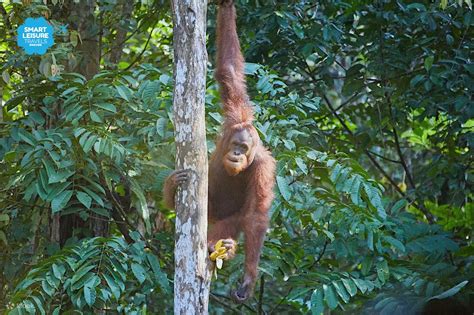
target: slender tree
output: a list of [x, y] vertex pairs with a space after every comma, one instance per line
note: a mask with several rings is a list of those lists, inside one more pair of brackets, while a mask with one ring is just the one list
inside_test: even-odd
[[176, 198], [176, 229], [175, 252], [174, 303], [174, 314], [208, 314], [208, 305], [210, 274], [208, 264], [207, 239], [207, 187], [208, 169], [205, 127], [205, 98], [207, 54], [206, 49], [206, 1], [190, 1], [174, 0], [173, 5], [174, 35], [174, 112], [176, 147], [176, 169], [190, 169], [190, 180], [178, 190]]

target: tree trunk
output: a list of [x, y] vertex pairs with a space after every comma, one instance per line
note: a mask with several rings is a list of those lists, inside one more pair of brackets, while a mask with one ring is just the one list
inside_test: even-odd
[[[68, 69], [66, 71], [77, 72], [90, 79], [99, 72], [100, 54], [100, 38], [99, 33], [100, 27], [95, 16], [97, 5], [97, 0], [83, 0], [79, 1], [69, 0], [64, 2], [64, 6], [55, 6], [53, 12], [55, 18], [68, 24], [68, 29], [76, 31], [80, 34], [80, 40], [75, 50], [81, 56], [79, 64], [73, 69]], [[50, 237], [52, 241], [57, 242], [62, 246], [73, 234], [74, 230], [80, 227], [86, 227], [91, 231], [93, 236], [104, 236], [108, 235], [108, 224], [107, 220], [102, 220], [90, 217], [86, 223], [76, 213], [64, 215], [59, 213], [52, 215], [51, 226], [51, 233]]]
[[190, 181], [177, 190], [176, 203], [175, 273], [174, 284], [174, 314], [207, 314], [209, 293], [210, 274], [207, 245], [207, 213], [208, 173], [207, 150], [205, 128], [205, 99], [207, 55], [206, 48], [206, 19], [207, 1], [193, 1], [173, 0], [174, 39], [174, 78], [175, 82], [173, 107], [174, 113], [176, 148], [176, 169], [190, 169]]

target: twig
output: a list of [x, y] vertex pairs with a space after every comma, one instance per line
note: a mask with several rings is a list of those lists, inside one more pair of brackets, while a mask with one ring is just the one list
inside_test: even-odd
[[[218, 297], [226, 299], [232, 301], [232, 303], [234, 303], [232, 299], [228, 296], [216, 293], [212, 293], [209, 295], [216, 297]], [[250, 311], [254, 313], [256, 313], [256, 310], [250, 306], [244, 303], [240, 304], [240, 305], [244, 307]], [[241, 312], [237, 310], [238, 313], [242, 313]]]
[[149, 43], [151, 39], [153, 31], [154, 31], [155, 27], [158, 22], [157, 20], [154, 25], [150, 32], [146, 42], [145, 45], [142, 50], [137, 56], [134, 61], [133, 61], [123, 70], [125, 71], [129, 70], [142, 56], [146, 50]]
[[399, 160], [395, 160], [382, 155], [374, 152], [370, 150], [369, 149], [369, 153], [374, 155], [380, 158], [388, 161], [394, 163], [400, 164], [402, 162]]
[[[389, 175], [372, 155], [368, 149], [362, 149], [372, 163], [389, 182], [402, 197], [406, 199], [410, 202], [418, 209], [423, 213], [430, 224], [434, 223], [434, 217], [423, 204], [419, 204], [413, 199], [400, 189], [397, 184]], [[354, 140], [356, 146], [359, 146], [357, 139], [354, 134], [349, 128], [342, 118], [340, 117], [338, 113], [334, 111], [329, 100], [325, 94], [322, 95], [328, 107], [333, 114], [343, 127], [351, 136]]]
[[[386, 72], [385, 67], [384, 48], [383, 31], [381, 27], [379, 30], [379, 43], [381, 63], [383, 68], [382, 75], [382, 84], [384, 91], [384, 95], [387, 101], [389, 109], [389, 114], [393, 123], [392, 124], [392, 129], [396, 146], [397, 153], [410, 185], [414, 191], [416, 189], [415, 184], [411, 173], [408, 168], [403, 156], [400, 145], [397, 131], [395, 127], [394, 121], [395, 121], [393, 114], [391, 98], [387, 90], [387, 81], [385, 77]], [[435, 220], [434, 216], [424, 205], [422, 200], [418, 205], [415, 200], [412, 200], [414, 206], [416, 207], [423, 213], [430, 224], [434, 224]], [[397, 185], [393, 186], [400, 192], [408, 199], [407, 200], [412, 199], [405, 195]], [[393, 182], [390, 177], [389, 181], [393, 184]], [[383, 10], [383, 6], [381, 6], [381, 10]]]
[[260, 290], [259, 294], [258, 309], [258, 314], [260, 315], [264, 314], [263, 309], [263, 299], [264, 291], [265, 279], [263, 274], [262, 274], [260, 282]]
[[313, 264], [312, 267], [320, 261], [325, 253], [327, 246], [329, 243], [328, 239], [326, 239], [322, 250], [318, 256], [318, 257]]
[[284, 302], [291, 292], [292, 292], [293, 288], [290, 288], [286, 295], [280, 299], [279, 303], [272, 309], [270, 311], [268, 314], [271, 314], [278, 309], [279, 306]]
[[236, 313], [240, 313], [238, 309], [233, 307], [233, 306], [220, 300], [215, 294], [211, 293], [210, 292], [210, 297], [215, 301], [221, 305], [225, 307], [230, 309], [231, 310]]

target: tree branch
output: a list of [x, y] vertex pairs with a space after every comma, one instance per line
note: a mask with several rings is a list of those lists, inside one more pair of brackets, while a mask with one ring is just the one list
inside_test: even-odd
[[[366, 149], [362, 149], [372, 163], [389, 182], [402, 197], [406, 199], [410, 202], [418, 209], [423, 213], [430, 224], [434, 223], [434, 217], [428, 210], [424, 205], [416, 203], [416, 201], [410, 197], [398, 187], [397, 183], [392, 179], [389, 175], [372, 155], [370, 151]], [[323, 97], [329, 109], [336, 118], [341, 124], [345, 130], [349, 133], [354, 140], [355, 147], [359, 146], [357, 139], [353, 132], [349, 128], [345, 122], [340, 116], [332, 107], [330, 102], [327, 96], [323, 93]]]
[[259, 299], [258, 304], [258, 314], [260, 315], [264, 314], [263, 309], [263, 300], [264, 290], [265, 280], [264, 275], [261, 276], [260, 285]]
[[150, 32], [146, 42], [145, 45], [142, 50], [137, 56], [124, 70], [126, 71], [130, 69], [135, 63], [139, 61], [139, 60], [142, 56], [146, 50], [149, 43], [151, 39], [153, 31], [155, 27], [158, 22], [158, 20], [154, 25]]
[[374, 152], [370, 150], [369, 149], [369, 153], [374, 155], [380, 158], [390, 162], [400, 164], [401, 162], [400, 160], [396, 160], [392, 159], [380, 154]]
[[[379, 45], [380, 57], [383, 70], [382, 71], [382, 86], [384, 91], [384, 95], [388, 104], [389, 109], [389, 113], [392, 123], [392, 131], [394, 135], [395, 142], [397, 153], [410, 185], [416, 194], [415, 188], [415, 184], [412, 176], [404, 159], [401, 149], [400, 145], [397, 131], [395, 127], [395, 120], [393, 114], [391, 98], [387, 90], [387, 81], [385, 75], [387, 72], [385, 68], [384, 45], [384, 41], [383, 30], [381, 27], [379, 30]], [[418, 205], [414, 199], [408, 198], [405, 193], [402, 194], [406, 196], [407, 200], [412, 200], [414, 206], [415, 206], [423, 213], [430, 224], [434, 223], [435, 219], [432, 213], [424, 206], [423, 201]], [[398, 191], [402, 192], [400, 188], [396, 185]], [[381, 6], [381, 11], [383, 11], [383, 6]]]

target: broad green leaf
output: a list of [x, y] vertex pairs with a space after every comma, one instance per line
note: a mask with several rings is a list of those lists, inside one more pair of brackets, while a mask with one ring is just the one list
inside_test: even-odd
[[374, 244], [373, 239], [374, 235], [373, 234], [373, 230], [369, 228], [367, 232], [367, 244], [368, 248], [372, 251], [374, 251]]
[[170, 289], [169, 281], [165, 273], [161, 270], [158, 259], [155, 255], [151, 253], [147, 253], [147, 259], [150, 265], [153, 272], [153, 274], [157, 280], [161, 288], [166, 292], [171, 292], [171, 287]]
[[48, 183], [49, 184], [57, 183], [61, 182], [65, 180], [71, 176], [75, 174], [75, 171], [65, 170], [58, 170], [58, 171], [53, 173], [49, 176]]
[[0, 222], [8, 223], [10, 219], [9, 215], [8, 214], [0, 213]]
[[158, 119], [156, 123], [156, 129], [159, 136], [164, 137], [165, 135], [167, 125], [168, 121], [167, 119], [161, 117], [161, 118]]
[[143, 283], [146, 279], [146, 272], [144, 268], [140, 265], [135, 263], [134, 262], [131, 266], [132, 271], [134, 275], [140, 283]]
[[59, 280], [61, 280], [66, 270], [64, 266], [62, 265], [53, 264], [52, 266], [52, 270], [55, 277]]
[[352, 202], [356, 205], [360, 205], [361, 203], [360, 192], [360, 188], [361, 182], [358, 175], [357, 174], [354, 178], [352, 185], [350, 195], [351, 193], [351, 198]]
[[52, 201], [51, 204], [52, 213], [56, 213], [63, 209], [69, 201], [73, 194], [73, 190], [66, 190], [57, 195]]
[[362, 279], [356, 278], [352, 278], [353, 281], [362, 293], [363, 293], [367, 292], [368, 288], [366, 282]]
[[92, 120], [93, 121], [98, 123], [102, 123], [102, 120], [100, 116], [94, 111], [90, 111], [90, 117]]
[[428, 71], [431, 69], [434, 59], [434, 56], [429, 56], [425, 58], [424, 62], [424, 66], [427, 72]]
[[341, 280], [348, 293], [349, 293], [351, 297], [355, 296], [357, 293], [357, 288], [353, 281], [349, 278], [342, 278]]
[[91, 306], [95, 303], [96, 297], [96, 293], [95, 288], [92, 288], [88, 286], [85, 286], [84, 289], [84, 296], [86, 303], [90, 306]]
[[277, 176], [276, 179], [278, 188], [279, 188], [280, 193], [285, 200], [288, 201], [290, 200], [291, 196], [290, 188], [285, 177], [279, 176]]
[[390, 211], [391, 211], [392, 214], [398, 214], [400, 210], [404, 208], [407, 204], [407, 201], [404, 199], [400, 199], [402, 200], [397, 201], [392, 207]]
[[108, 103], [96, 103], [95, 106], [110, 112], [115, 113], [117, 112], [115, 105]]
[[104, 207], [105, 205], [103, 199], [96, 193], [90, 189], [86, 187], [81, 185], [82, 186], [79, 186], [82, 190], [94, 199], [100, 206]]
[[297, 165], [304, 174], [308, 174], [308, 169], [305, 163], [302, 158], [297, 157], [296, 159], [295, 157], [295, 161]]
[[92, 136], [88, 138], [88, 140], [84, 143], [83, 148], [84, 152], [88, 153], [92, 148], [95, 142], [98, 138], [98, 136], [94, 135], [92, 135]]
[[43, 305], [44, 303], [41, 299], [34, 295], [32, 295], [31, 298], [35, 303], [36, 304], [36, 308], [39, 310], [40, 314], [45, 315], [46, 313]]
[[337, 293], [345, 303], [348, 303], [350, 299], [350, 297], [343, 285], [342, 281], [333, 281], [332, 284], [334, 287]]
[[92, 199], [87, 193], [81, 192], [76, 192], [77, 199], [87, 208], [90, 209], [92, 203]]
[[446, 291], [438, 295], [431, 297], [430, 300], [435, 299], [444, 299], [452, 296], [458, 293], [461, 289], [467, 285], [469, 281], [467, 280], [461, 282], [460, 283]]
[[323, 293], [321, 289], [315, 289], [312, 294], [311, 297], [311, 313], [314, 315], [319, 315], [323, 313], [324, 311], [323, 297]]
[[119, 299], [121, 294], [120, 288], [117, 284], [113, 278], [106, 274], [104, 274], [104, 277], [110, 289], [111, 289], [112, 293], [116, 299]]
[[388, 242], [391, 245], [396, 248], [396, 249], [402, 253], [406, 252], [405, 251], [405, 247], [402, 242], [390, 236], [383, 236], [384, 240]]
[[336, 296], [332, 287], [333, 286], [331, 286], [324, 284], [323, 283], [324, 300], [331, 310], [333, 310], [337, 307], [338, 303], [338, 300]]
[[131, 94], [130, 89], [125, 86], [121, 85], [120, 86], [116, 86], [116, 89], [121, 98], [122, 98], [127, 101], [130, 101]]

